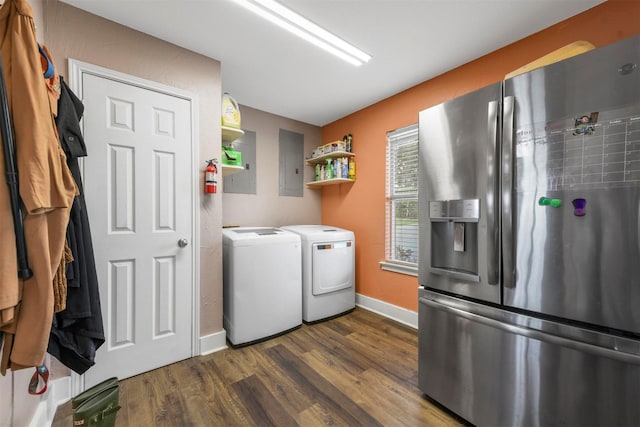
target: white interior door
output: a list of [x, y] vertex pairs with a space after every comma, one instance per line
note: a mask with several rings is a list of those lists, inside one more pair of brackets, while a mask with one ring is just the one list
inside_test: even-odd
[[84, 182], [87, 207], [90, 218], [99, 283], [106, 342], [97, 352], [95, 365], [85, 373], [85, 388], [112, 376], [122, 379], [190, 357], [192, 353], [192, 295], [194, 284], [193, 212], [192, 121], [190, 100], [91, 74], [81, 73], [82, 95], [85, 108], [83, 128], [88, 154], [84, 161]]

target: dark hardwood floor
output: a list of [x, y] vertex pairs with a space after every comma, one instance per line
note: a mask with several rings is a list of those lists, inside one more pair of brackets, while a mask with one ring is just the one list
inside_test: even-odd
[[[448, 426], [461, 425], [460, 421], [426, 399], [417, 387], [417, 332], [413, 329], [358, 307], [353, 312], [331, 320], [302, 327], [282, 336], [249, 346], [221, 351], [210, 355], [193, 358], [131, 378], [120, 381], [120, 410], [117, 416], [116, 426], [357, 426]], [[70, 402], [58, 408], [52, 427], [73, 425]]]

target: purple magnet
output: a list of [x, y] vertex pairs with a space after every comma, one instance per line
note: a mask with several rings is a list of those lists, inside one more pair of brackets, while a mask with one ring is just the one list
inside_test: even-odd
[[577, 198], [572, 201], [572, 203], [575, 209], [574, 211], [574, 215], [577, 216], [584, 216], [585, 212], [586, 200], [581, 198]]

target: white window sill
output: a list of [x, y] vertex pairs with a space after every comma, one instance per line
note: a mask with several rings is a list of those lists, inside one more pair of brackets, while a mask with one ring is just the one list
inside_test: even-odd
[[392, 272], [414, 276], [418, 277], [418, 270], [417, 266], [385, 261], [379, 262], [381, 269]]

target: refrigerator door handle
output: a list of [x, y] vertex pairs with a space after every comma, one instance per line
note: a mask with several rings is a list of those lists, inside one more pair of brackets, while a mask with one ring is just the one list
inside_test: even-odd
[[499, 264], [498, 255], [499, 235], [498, 231], [499, 193], [499, 176], [496, 176], [497, 157], [499, 156], [498, 145], [498, 109], [499, 105], [498, 101], [492, 101], [488, 103], [488, 121], [487, 123], [489, 135], [488, 139], [492, 145], [488, 150], [487, 162], [488, 180], [487, 184], [486, 207], [487, 247], [487, 283], [490, 285], [498, 285], [499, 281]]
[[503, 273], [503, 285], [506, 287], [515, 287], [515, 282], [514, 252], [513, 231], [513, 213], [512, 198], [514, 181], [513, 158], [514, 111], [514, 96], [505, 96], [503, 100], [502, 151], [502, 163], [501, 167], [502, 181], [502, 251]]
[[442, 275], [457, 279], [464, 280], [471, 282], [480, 283], [480, 276], [473, 274], [457, 271], [451, 269], [430, 267], [429, 272], [433, 274]]

